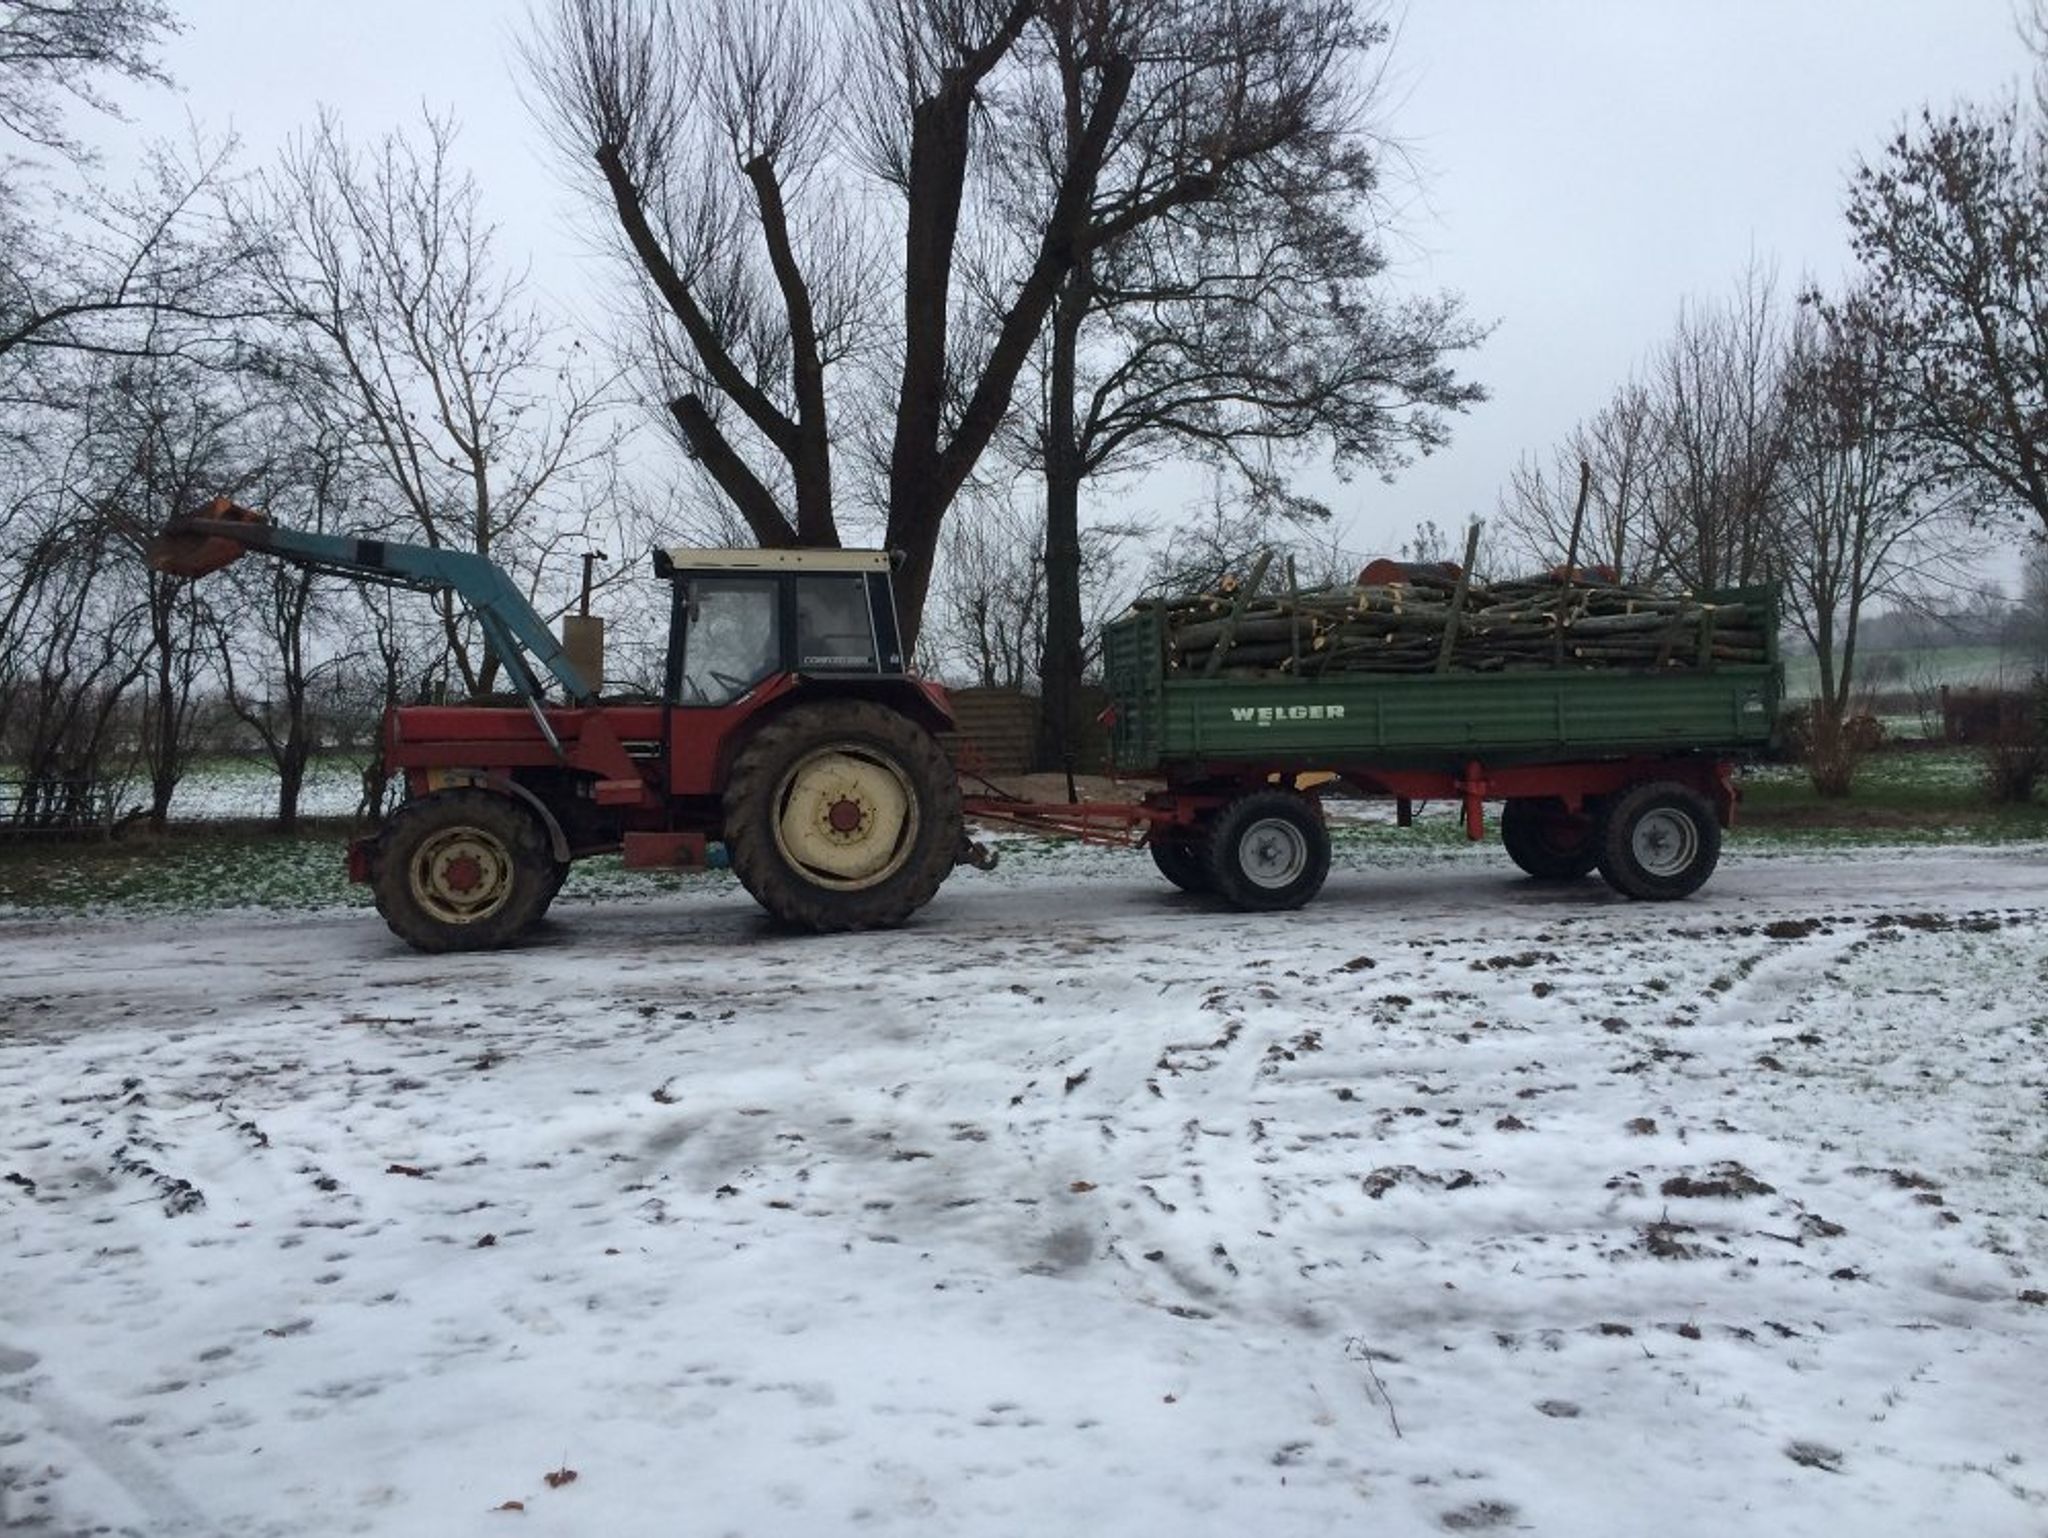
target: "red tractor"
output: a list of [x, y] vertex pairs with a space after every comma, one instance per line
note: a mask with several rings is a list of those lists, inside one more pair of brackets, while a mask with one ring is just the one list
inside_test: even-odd
[[[350, 877], [369, 884], [389, 928], [420, 951], [487, 949], [516, 942], [547, 910], [574, 859], [621, 850], [628, 866], [704, 866], [720, 843], [744, 887], [776, 918], [817, 932], [893, 926], [931, 899], [957, 862], [987, 860], [965, 837], [958, 777], [934, 735], [953, 724], [944, 690], [910, 673], [899, 640], [889, 555], [867, 550], [658, 551], [654, 571], [673, 591], [664, 685], [659, 696], [600, 700], [601, 645], [574, 659], [505, 574], [476, 554], [284, 529], [220, 499], [166, 530], [150, 551], [159, 570], [197, 577], [254, 548], [303, 566], [396, 585], [455, 592], [472, 610], [521, 703], [405, 706], [390, 710], [382, 726], [387, 765], [404, 775], [406, 799], [376, 833], [350, 845]], [[547, 699], [535, 662], [559, 685], [560, 703]]]

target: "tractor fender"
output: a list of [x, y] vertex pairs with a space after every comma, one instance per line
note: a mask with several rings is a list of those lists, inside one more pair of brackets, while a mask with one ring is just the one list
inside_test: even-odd
[[504, 775], [484, 770], [450, 769], [435, 772], [436, 788], [465, 785], [506, 795], [529, 806], [540, 819], [547, 834], [554, 859], [561, 864], [568, 864], [572, 858], [570, 846], [560, 822], [546, 803], [530, 789]]
[[754, 734], [792, 708], [834, 699], [855, 699], [875, 703], [903, 715], [936, 736], [955, 728], [950, 701], [941, 685], [907, 675], [867, 678], [789, 674], [780, 676], [760, 691], [765, 697], [730, 732], [719, 745], [715, 784], [722, 787], [736, 757]]

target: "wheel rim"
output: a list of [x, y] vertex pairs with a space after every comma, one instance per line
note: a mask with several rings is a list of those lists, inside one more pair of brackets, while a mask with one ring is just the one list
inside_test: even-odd
[[1666, 878], [1681, 875], [1689, 869], [1697, 857], [1700, 846], [1699, 831], [1692, 819], [1679, 810], [1664, 808], [1650, 811], [1640, 817], [1631, 833], [1631, 851], [1637, 864], [1652, 877]]
[[1250, 824], [1240, 837], [1238, 847], [1239, 862], [1245, 879], [1255, 886], [1268, 891], [1283, 889], [1301, 877], [1309, 862], [1308, 842], [1301, 829], [1285, 819], [1275, 817], [1261, 819]]
[[474, 923], [493, 916], [509, 902], [514, 887], [514, 866], [509, 850], [496, 836], [483, 829], [464, 825], [439, 830], [423, 840], [414, 852], [408, 870], [411, 892], [418, 906], [436, 921], [457, 925]]
[[917, 795], [905, 771], [889, 757], [850, 743], [819, 747], [799, 760], [782, 779], [775, 795], [773, 822], [777, 847], [786, 863], [815, 884], [838, 890], [861, 890], [885, 881], [905, 866], [915, 843], [919, 824]]

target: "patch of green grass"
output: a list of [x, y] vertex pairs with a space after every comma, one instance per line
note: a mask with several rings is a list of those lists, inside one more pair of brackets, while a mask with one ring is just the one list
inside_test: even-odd
[[1849, 796], [1831, 799], [1816, 794], [1804, 769], [1796, 765], [1765, 765], [1744, 770], [1740, 780], [1743, 798], [1736, 837], [1741, 841], [1778, 840], [1805, 844], [2007, 842], [2048, 838], [2048, 804], [2039, 799], [2023, 805], [1995, 805], [1985, 796], [1980, 755], [1969, 749], [1880, 752], [1863, 760]]
[[348, 884], [343, 862], [346, 836], [330, 832], [307, 832], [292, 836], [240, 831], [220, 831], [160, 838], [137, 834], [102, 842], [33, 842], [0, 846], [0, 908], [29, 912], [89, 912], [170, 913], [240, 907], [286, 911], [366, 904], [367, 895]]
[[[368, 889], [348, 882], [344, 856], [352, 828], [344, 825], [314, 825], [292, 836], [244, 828], [185, 828], [157, 837], [138, 830], [113, 841], [0, 843], [0, 913], [35, 914], [107, 912], [153, 916], [249, 907], [284, 912], [370, 906]], [[578, 861], [561, 896], [565, 902], [601, 896], [655, 896], [694, 884], [731, 882], [730, 873], [626, 870], [617, 855]]]

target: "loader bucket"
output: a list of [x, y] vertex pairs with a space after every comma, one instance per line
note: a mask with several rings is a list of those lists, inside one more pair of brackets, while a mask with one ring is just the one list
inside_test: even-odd
[[150, 542], [145, 556], [151, 568], [167, 574], [195, 578], [217, 570], [236, 560], [248, 546], [228, 526], [240, 524], [265, 525], [268, 521], [262, 513], [239, 506], [225, 497], [217, 497], [196, 512], [175, 518]]

